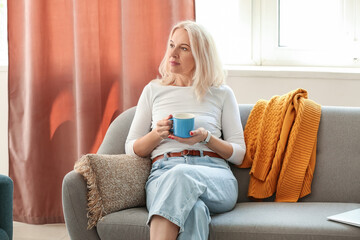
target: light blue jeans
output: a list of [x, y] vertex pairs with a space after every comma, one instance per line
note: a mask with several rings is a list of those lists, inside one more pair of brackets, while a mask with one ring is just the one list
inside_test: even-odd
[[209, 224], [211, 220], [210, 214], [215, 213], [220, 213], [232, 210], [236, 204], [238, 193], [238, 184], [228, 164], [225, 160], [218, 158], [212, 158], [207, 156], [197, 157], [192, 156], [176, 157], [169, 158], [166, 156], [153, 164], [146, 186], [146, 198], [149, 215], [147, 223], [149, 226], [152, 215], [160, 215], [180, 227], [178, 239], [191, 240], [191, 239], [202, 240], [207, 240], [209, 232]]

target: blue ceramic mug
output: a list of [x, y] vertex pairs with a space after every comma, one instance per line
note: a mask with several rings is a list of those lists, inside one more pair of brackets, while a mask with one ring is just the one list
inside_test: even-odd
[[173, 127], [172, 131], [175, 136], [183, 138], [187, 138], [191, 137], [190, 132], [190, 131], [194, 130], [194, 122], [195, 116], [194, 114], [186, 113], [179, 113], [173, 115], [173, 118], [169, 119], [173, 121]]

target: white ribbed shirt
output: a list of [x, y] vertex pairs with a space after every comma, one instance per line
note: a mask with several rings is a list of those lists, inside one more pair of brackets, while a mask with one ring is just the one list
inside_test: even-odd
[[[195, 129], [202, 127], [210, 131], [213, 136], [220, 138], [230, 143], [233, 148], [233, 154], [227, 160], [235, 164], [240, 164], [243, 160], [245, 153], [245, 144], [238, 105], [233, 92], [226, 84], [219, 87], [211, 87], [209, 92], [205, 96], [202, 101], [198, 101], [192, 87], [168, 86], [164, 86], [158, 80], [154, 80], [145, 86], [138, 102], [135, 115], [126, 141], [125, 148], [126, 154], [135, 155], [133, 148], [134, 142], [139, 138], [145, 135], [155, 128], [158, 121], [163, 119], [171, 114], [182, 113], [191, 113], [195, 115]], [[184, 144], [171, 139], [163, 139], [157, 147], [151, 152], [151, 158], [170, 152], [179, 152], [186, 149], [191, 149], [207, 151], [213, 151], [204, 144], [200, 143], [192, 145]]]

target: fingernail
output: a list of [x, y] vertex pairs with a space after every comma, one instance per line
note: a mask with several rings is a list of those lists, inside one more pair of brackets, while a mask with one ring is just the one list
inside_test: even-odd
[[190, 135], [193, 136], [193, 132], [191, 130]]

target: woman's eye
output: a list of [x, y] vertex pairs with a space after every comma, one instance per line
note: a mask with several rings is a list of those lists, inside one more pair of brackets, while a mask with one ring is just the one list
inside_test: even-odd
[[170, 43], [169, 47], [170, 45], [170, 48], [172, 48], [174, 47], [174, 44]]
[[188, 51], [188, 50], [186, 47], [182, 47], [183, 52], [184, 51]]

